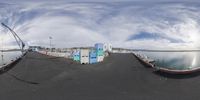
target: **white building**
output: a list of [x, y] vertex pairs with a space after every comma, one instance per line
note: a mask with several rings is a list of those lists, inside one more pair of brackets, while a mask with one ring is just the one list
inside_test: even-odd
[[81, 49], [80, 52], [81, 50], [80, 55], [80, 60], [81, 64], [89, 64], [89, 49]]

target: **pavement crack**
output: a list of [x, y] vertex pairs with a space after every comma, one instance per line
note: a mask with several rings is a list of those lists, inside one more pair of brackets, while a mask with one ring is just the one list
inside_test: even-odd
[[33, 84], [36, 85], [40, 83], [35, 82], [22, 79], [18, 77], [17, 76], [7, 72], [8, 75], [14, 78], [19, 81], [30, 84]]

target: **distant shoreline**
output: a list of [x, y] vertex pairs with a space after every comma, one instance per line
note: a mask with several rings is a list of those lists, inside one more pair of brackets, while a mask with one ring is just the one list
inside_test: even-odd
[[0, 52], [7, 52], [18, 51], [22, 51], [19, 49], [13, 49], [11, 50], [0, 50]]
[[131, 50], [134, 51], [139, 51], [152, 52], [200, 52], [200, 50]]
[[132, 49], [118, 48], [113, 48], [113, 50], [122, 50], [133, 51], [137, 51], [150, 52], [200, 52], [200, 50], [155, 50], [151, 49], [153, 50], [149, 49]]

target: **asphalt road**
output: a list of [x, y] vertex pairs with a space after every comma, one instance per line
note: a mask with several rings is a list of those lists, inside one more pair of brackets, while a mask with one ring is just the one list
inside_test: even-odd
[[185, 100], [200, 99], [200, 75], [197, 74], [188, 76], [176, 76], [164, 75], [155, 73], [153, 69], [144, 66], [131, 54], [112, 54], [108, 57], [101, 63], [89, 65], [81, 65], [72, 61], [68, 59], [52, 57], [47, 56], [36, 53], [28, 53], [22, 60], [11, 69], [5, 73], [1, 73], [0, 78], [0, 100]]

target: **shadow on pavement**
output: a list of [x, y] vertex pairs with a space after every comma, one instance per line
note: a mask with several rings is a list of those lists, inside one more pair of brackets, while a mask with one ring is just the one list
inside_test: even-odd
[[158, 71], [153, 71], [153, 73], [162, 77], [170, 78], [175, 79], [182, 79], [193, 78], [199, 76], [200, 76], [200, 72], [196, 72], [188, 74], [172, 74]]
[[6, 66], [0, 70], [0, 75], [8, 71], [14, 67], [15, 67], [16, 64], [20, 62], [19, 61], [23, 58], [21, 58], [12, 63]]

